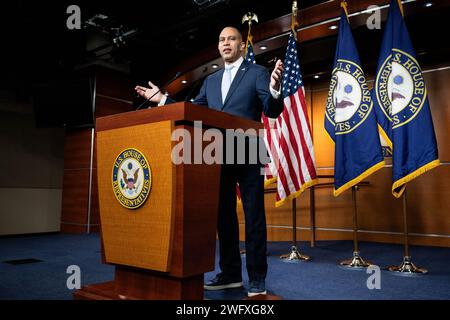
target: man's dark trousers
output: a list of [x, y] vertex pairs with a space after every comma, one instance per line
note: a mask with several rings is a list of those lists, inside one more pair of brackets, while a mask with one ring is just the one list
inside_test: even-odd
[[267, 272], [266, 223], [264, 207], [264, 176], [261, 174], [262, 164], [223, 164], [221, 172], [218, 224], [220, 259], [219, 265], [224, 274], [235, 279], [241, 279], [241, 260], [239, 246], [239, 228], [236, 210], [236, 182], [240, 183], [239, 184], [245, 217], [246, 263], [250, 281], [258, 279], [265, 279]]

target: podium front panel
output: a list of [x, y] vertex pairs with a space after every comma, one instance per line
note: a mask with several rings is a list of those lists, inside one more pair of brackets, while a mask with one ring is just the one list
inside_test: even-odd
[[171, 245], [174, 221], [175, 177], [174, 166], [171, 160], [172, 143], [171, 138], [173, 124], [170, 120], [112, 129], [97, 132], [97, 155], [99, 198], [99, 203], [102, 235], [106, 262], [164, 272], [170, 272]]

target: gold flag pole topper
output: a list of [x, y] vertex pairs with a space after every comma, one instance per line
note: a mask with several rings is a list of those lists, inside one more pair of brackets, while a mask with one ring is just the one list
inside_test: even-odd
[[297, 33], [296, 31], [299, 26], [299, 24], [297, 19], [298, 9], [297, 2], [298, 1], [294, 0], [292, 6], [292, 17], [291, 28], [294, 34], [295, 39], [297, 40]]
[[246, 42], [245, 55], [247, 54], [247, 51], [249, 43], [252, 45], [253, 45], [253, 37], [251, 33], [252, 21], [256, 21], [254, 22], [258, 23], [258, 17], [255, 13], [249, 12], [242, 17], [242, 24], [246, 23], [247, 21], [248, 25], [248, 33]]

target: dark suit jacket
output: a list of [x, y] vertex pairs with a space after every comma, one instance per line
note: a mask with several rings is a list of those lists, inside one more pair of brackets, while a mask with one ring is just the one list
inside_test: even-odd
[[[205, 79], [198, 95], [194, 100], [194, 104], [204, 105], [216, 110], [225, 112], [245, 118], [257, 121], [261, 121], [261, 117], [262, 111], [267, 117], [274, 118], [279, 116], [283, 110], [283, 103], [282, 98], [274, 99], [271, 94], [269, 89], [270, 81], [270, 76], [267, 70], [262, 66], [250, 63], [244, 59], [234, 78], [224, 103], [222, 103], [222, 99], [221, 86], [224, 68], [212, 74]], [[171, 99], [168, 99], [165, 104], [175, 102]]]

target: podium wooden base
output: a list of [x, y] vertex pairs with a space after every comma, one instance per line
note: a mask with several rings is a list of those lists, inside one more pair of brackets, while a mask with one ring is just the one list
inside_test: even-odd
[[[207, 129], [215, 129], [216, 133], [231, 129], [240, 129], [252, 136], [264, 127], [261, 123], [241, 118], [215, 110], [183, 102], [174, 104], [167, 108], [154, 108], [98, 118], [96, 122], [97, 172], [103, 263], [117, 266], [114, 281], [84, 286], [73, 295], [77, 299], [134, 299], [169, 300], [203, 300], [203, 289], [204, 273], [214, 270], [215, 260], [217, 216], [219, 208], [221, 166], [217, 161], [198, 161], [212, 152], [217, 156], [221, 150], [217, 149], [218, 137], [214, 137], [214, 149], [205, 138]], [[126, 171], [118, 168], [128, 160], [134, 174], [138, 174], [137, 165], [151, 168], [151, 188], [147, 190], [148, 200], [131, 212], [121, 201], [122, 192], [129, 179]], [[127, 199], [131, 205], [144, 198]], [[137, 177], [143, 181], [150, 185], [150, 180]], [[118, 171], [113, 176], [111, 169]]]
[[74, 295], [74, 299], [81, 300], [203, 300], [203, 289], [204, 279], [203, 275], [199, 275], [185, 278], [178, 278], [159, 274], [151, 271], [119, 267], [116, 267], [115, 280], [108, 282], [83, 286], [80, 290], [75, 291]]

